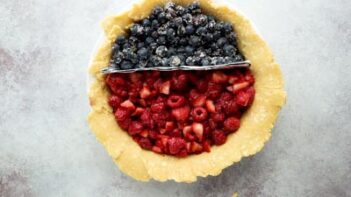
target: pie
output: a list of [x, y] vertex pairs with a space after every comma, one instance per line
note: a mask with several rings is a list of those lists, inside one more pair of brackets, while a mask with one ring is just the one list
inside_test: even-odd
[[[157, 57], [146, 56], [145, 45], [140, 46], [137, 54], [127, 52], [130, 46], [123, 46], [123, 52], [128, 61], [118, 59], [116, 51], [116, 43], [124, 44], [120, 38], [129, 33], [138, 34], [139, 28], [133, 24], [141, 21], [150, 16], [154, 9], [159, 6], [163, 7], [167, 2], [163, 0], [144, 0], [133, 6], [130, 10], [115, 16], [107, 17], [102, 24], [106, 37], [105, 41], [99, 49], [90, 66], [89, 72], [94, 78], [89, 91], [90, 104], [92, 108], [88, 120], [90, 126], [97, 138], [104, 146], [115, 162], [123, 172], [137, 180], [146, 181], [153, 179], [159, 181], [174, 180], [178, 182], [194, 182], [198, 177], [213, 176], [217, 175], [225, 168], [241, 160], [242, 157], [252, 155], [261, 150], [270, 137], [273, 126], [279, 111], [284, 104], [286, 95], [284, 89], [283, 78], [278, 64], [274, 62], [273, 56], [267, 45], [255, 31], [250, 22], [238, 12], [208, 0], [199, 0], [200, 9], [207, 15], [213, 16], [217, 20], [232, 24], [235, 28], [236, 40], [240, 53], [229, 57], [227, 51], [237, 50], [224, 42], [216, 44], [224, 47], [223, 52], [228, 58], [208, 57], [207, 61], [201, 61], [207, 58], [199, 52], [200, 59], [195, 56], [182, 58], [172, 54], [167, 60], [166, 53], [170, 47], [156, 46], [153, 50]], [[122, 74], [102, 75], [100, 70], [117, 62], [116, 68], [127, 69], [133, 66], [149, 66], [147, 62], [168, 66], [177, 66], [181, 60], [189, 64], [211, 64], [212, 60], [216, 62], [229, 60], [234, 58], [242, 59], [241, 54], [252, 63], [250, 69], [229, 71], [183, 72], [161, 73], [156, 71], [123, 75]], [[189, 0], [172, 1], [177, 5], [186, 7], [194, 3]], [[189, 42], [191, 46], [198, 46], [199, 39], [189, 34]], [[144, 65], [140, 65], [142, 57], [150, 57]], [[178, 81], [183, 78], [189, 80], [183, 84]], [[161, 45], [165, 40], [159, 39], [155, 42]], [[133, 62], [133, 57], [138, 55], [138, 61]]]

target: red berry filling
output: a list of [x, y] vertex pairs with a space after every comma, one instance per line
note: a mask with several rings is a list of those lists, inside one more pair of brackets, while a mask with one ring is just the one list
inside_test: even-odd
[[120, 127], [129, 133], [141, 148], [161, 154], [166, 154], [181, 157], [185, 157], [192, 154], [199, 154], [203, 152], [210, 152], [211, 146], [216, 145], [221, 145], [225, 143], [229, 134], [237, 131], [240, 126], [240, 119], [243, 113], [250, 107], [253, 102], [255, 94], [254, 83], [254, 78], [249, 69], [233, 69], [235, 70], [217, 71], [206, 71], [194, 72], [186, 71], [164, 72], [151, 71], [142, 73], [120, 74], [111, 74], [107, 76], [106, 81], [111, 93], [108, 102], [114, 112], [116, 120]]

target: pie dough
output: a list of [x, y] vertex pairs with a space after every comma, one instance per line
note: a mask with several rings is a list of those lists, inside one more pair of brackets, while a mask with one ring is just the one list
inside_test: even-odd
[[[99, 70], [108, 66], [111, 52], [112, 45], [117, 37], [126, 33], [126, 30], [133, 22], [147, 17], [156, 5], [164, 5], [167, 0], [143, 0], [133, 6], [129, 11], [113, 16], [107, 17], [102, 23], [106, 38], [90, 65], [89, 72], [94, 78], [89, 91], [90, 104], [92, 108], [88, 118], [88, 122], [98, 141], [102, 143], [121, 171], [137, 180], [146, 181], [153, 179], [159, 181], [173, 180], [179, 182], [194, 182], [199, 177], [214, 176], [220, 174], [222, 170], [245, 157], [252, 155], [260, 151], [271, 136], [271, 130], [281, 108], [285, 102], [286, 94], [284, 90], [283, 78], [279, 65], [274, 61], [272, 53], [267, 45], [255, 31], [249, 20], [236, 11], [230, 9], [224, 5], [217, 4], [210, 0], [199, 0], [201, 7], [205, 13], [213, 15], [220, 20], [233, 22], [238, 38], [238, 44], [241, 51], [252, 64], [251, 68], [256, 80], [255, 86], [256, 94], [254, 102], [241, 119], [241, 127], [236, 133], [229, 135], [226, 144], [212, 147], [211, 152], [197, 155], [192, 155], [185, 158], [157, 154], [151, 151], [143, 150], [126, 132], [119, 128], [111, 108], [107, 102], [109, 94], [103, 76]], [[185, 6], [193, 2], [192, 0], [174, 0], [175, 3]]]

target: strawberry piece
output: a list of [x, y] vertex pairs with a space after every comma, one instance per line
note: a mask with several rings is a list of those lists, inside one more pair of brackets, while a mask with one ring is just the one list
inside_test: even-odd
[[182, 135], [182, 133], [180, 129], [173, 129], [173, 130], [169, 132], [169, 136], [174, 137], [181, 137]]
[[167, 82], [163, 82], [160, 87], [159, 92], [166, 95], [169, 95], [170, 91], [171, 82], [169, 81], [165, 81]]
[[204, 95], [199, 95], [192, 103], [193, 106], [196, 107], [200, 107], [205, 105], [206, 100], [206, 96]]
[[244, 79], [251, 84], [254, 84], [255, 82], [254, 76], [253, 75], [250, 71], [250, 70], [247, 69], [245, 74]]
[[175, 108], [177, 109], [172, 109], [172, 114], [175, 119], [181, 122], [185, 122], [188, 119], [190, 111], [190, 107], [188, 106], [183, 106], [185, 107]]
[[122, 107], [118, 107], [115, 113], [115, 117], [117, 121], [122, 121], [127, 119], [130, 115], [130, 111], [126, 108]]
[[125, 101], [119, 105], [122, 105], [120, 106], [125, 108], [132, 112], [134, 112], [135, 108], [136, 109], [134, 105], [130, 100], [127, 100]]
[[106, 83], [111, 87], [116, 86], [114, 87], [119, 86], [124, 86], [126, 83], [125, 79], [123, 77], [119, 76], [116, 74], [112, 74], [108, 75], [106, 79]]
[[151, 116], [151, 112], [147, 109], [148, 110], [143, 110], [145, 111], [141, 114], [140, 119], [143, 125], [147, 127], [152, 128], [153, 126], [153, 121]]
[[183, 135], [185, 136], [190, 133], [192, 132], [192, 126], [185, 126], [183, 129]]
[[246, 88], [250, 85], [249, 82], [244, 81], [246, 82], [237, 83], [233, 85], [233, 93], [235, 94], [239, 91], [245, 88]]
[[219, 97], [222, 91], [223, 87], [219, 84], [217, 84], [213, 82], [209, 82], [208, 85], [208, 87], [207, 94], [210, 99], [215, 99]]
[[178, 77], [174, 76], [172, 80], [172, 88], [174, 88], [176, 90], [181, 91], [185, 91], [183, 90], [187, 89], [188, 78], [187, 75], [183, 74], [179, 75]]
[[228, 132], [229, 133], [235, 132], [240, 126], [240, 120], [238, 118], [234, 117], [231, 117], [227, 118], [224, 122], [224, 131]]
[[215, 130], [212, 134], [212, 139], [214, 143], [214, 144], [219, 145], [221, 145], [225, 143], [227, 138], [227, 137], [223, 131], [219, 130]]
[[199, 94], [198, 91], [196, 89], [192, 89], [189, 93], [189, 99], [190, 101], [194, 101], [196, 99], [200, 96], [200, 92]]
[[173, 137], [169, 139], [168, 140], [168, 147], [170, 154], [174, 155], [176, 154], [182, 149], [186, 147], [186, 143], [184, 139], [180, 138], [177, 138]]
[[199, 141], [202, 141], [203, 139], [203, 135], [204, 129], [203, 124], [199, 123], [195, 123], [195, 121], [192, 125], [192, 129]]
[[140, 146], [144, 149], [150, 150], [154, 147], [153, 146], [150, 140], [148, 139], [150, 138], [141, 138], [141, 139], [137, 141]]
[[179, 151], [180, 152], [176, 154], [176, 156], [182, 158], [188, 156], [188, 153], [186, 149], [183, 149]]
[[241, 114], [240, 110], [236, 102], [236, 101], [233, 100], [233, 101], [228, 102], [226, 105], [225, 110], [224, 110], [226, 114], [232, 116], [230, 115], [235, 116], [240, 116]]
[[172, 95], [168, 98], [167, 102], [167, 105], [172, 108], [176, 108], [181, 107], [185, 105], [186, 101], [184, 97], [179, 95]]
[[196, 142], [192, 142], [191, 145], [191, 152], [194, 153], [201, 153], [203, 149], [202, 145]]
[[206, 103], [205, 103], [207, 111], [213, 113], [217, 112], [216, 111], [215, 105], [214, 104], [212, 100], [206, 100]]
[[139, 105], [143, 107], [147, 107], [147, 104], [146, 100], [142, 99], [139, 99], [138, 101]]
[[208, 82], [204, 80], [200, 80], [196, 82], [196, 87], [198, 91], [202, 93], [206, 92], [206, 91], [208, 87]]
[[108, 100], [109, 105], [114, 109], [115, 109], [119, 107], [122, 101], [122, 97], [121, 99], [120, 97], [115, 95], [111, 95]]
[[201, 122], [207, 119], [207, 116], [208, 114], [205, 108], [201, 107], [196, 107], [192, 110], [191, 114], [193, 118], [194, 121]]
[[191, 153], [191, 142], [187, 142], [186, 145], [186, 149], [188, 153]]
[[251, 87], [250, 88], [246, 90], [248, 91], [241, 91], [237, 94], [236, 99], [236, 103], [241, 106], [246, 107], [251, 105], [254, 99], [255, 94], [255, 90]]
[[132, 121], [130, 125], [129, 124], [128, 133], [131, 135], [135, 135], [141, 132], [142, 132], [143, 128], [143, 126], [141, 122], [137, 121]]
[[145, 138], [147, 138], [149, 135], [149, 131], [147, 130], [143, 130], [143, 131], [139, 133], [139, 135]]
[[144, 108], [139, 107], [138, 106], [132, 115], [133, 116], [138, 116], [142, 115], [145, 110]]
[[212, 73], [212, 81], [216, 83], [226, 83], [228, 80], [228, 76], [222, 72], [220, 71], [216, 71]]
[[149, 88], [145, 86], [144, 86], [142, 90], [140, 92], [140, 97], [144, 99], [148, 98], [151, 94], [151, 92]]
[[239, 78], [236, 76], [229, 76], [228, 83], [230, 84], [234, 84]]
[[156, 146], [153, 146], [152, 149], [153, 152], [160, 154], [163, 152], [161, 148]]
[[151, 112], [158, 113], [165, 110], [166, 109], [166, 105], [165, 102], [161, 101], [156, 101], [156, 102], [152, 104], [150, 108], [151, 110]]

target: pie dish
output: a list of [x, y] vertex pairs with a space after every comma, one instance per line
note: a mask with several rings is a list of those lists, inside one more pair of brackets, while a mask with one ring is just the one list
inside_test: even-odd
[[[182, 158], [158, 154], [143, 149], [124, 131], [118, 125], [112, 110], [108, 103], [109, 92], [105, 80], [105, 76], [100, 73], [101, 69], [109, 65], [113, 44], [118, 36], [125, 34], [125, 29], [130, 26], [134, 21], [138, 21], [148, 16], [153, 8], [158, 5], [164, 5], [168, 1], [160, 0], [145, 0], [134, 5], [131, 10], [115, 16], [107, 17], [102, 24], [105, 33], [106, 39], [98, 51], [90, 66], [89, 72], [94, 78], [89, 91], [90, 104], [92, 108], [88, 118], [89, 124], [96, 137], [105, 147], [112, 158], [123, 172], [137, 180], [146, 181], [153, 179], [160, 181], [173, 180], [180, 182], [194, 182], [198, 177], [213, 176], [217, 175], [225, 168], [239, 161], [243, 157], [255, 154], [263, 148], [264, 144], [270, 137], [273, 126], [279, 111], [285, 101], [285, 94], [282, 75], [278, 64], [274, 62], [273, 56], [267, 45], [256, 32], [248, 20], [236, 11], [230, 9], [224, 5], [217, 4], [209, 0], [200, 0], [201, 9], [221, 20], [230, 22], [235, 25], [235, 29], [238, 37], [238, 44], [241, 51], [247, 59], [251, 61], [251, 71], [255, 77], [255, 85], [256, 95], [253, 104], [241, 118], [241, 125], [238, 131], [228, 136], [227, 142], [220, 146], [214, 146], [209, 153], [203, 153]], [[187, 5], [193, 2], [189, 0], [174, 1], [178, 5]]]

